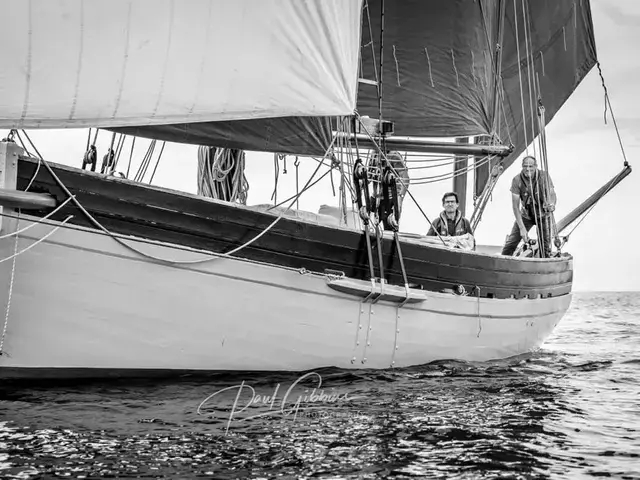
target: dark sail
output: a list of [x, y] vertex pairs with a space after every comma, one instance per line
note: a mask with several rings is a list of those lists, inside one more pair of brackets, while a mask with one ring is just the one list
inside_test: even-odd
[[[529, 73], [538, 72], [541, 98], [549, 122], [597, 61], [589, 0], [485, 0], [397, 0], [385, 2], [384, 22], [383, 117], [395, 123], [395, 134], [430, 137], [455, 137], [488, 134], [493, 131], [495, 64], [501, 12], [505, 15], [503, 32], [502, 75], [504, 92], [498, 99], [499, 120], [495, 132], [505, 144], [514, 143], [514, 153], [503, 162], [507, 168], [538, 132], [537, 122], [531, 125], [532, 101], [534, 118], [537, 110], [537, 98], [530, 99]], [[331, 143], [328, 119], [290, 117], [284, 118], [128, 128], [117, 131], [166, 140], [253, 150], [322, 154]], [[361, 78], [375, 81], [379, 61], [381, 0], [366, 0], [362, 18]], [[378, 116], [378, 92], [375, 85], [360, 83], [357, 104], [360, 115]], [[533, 56], [527, 72], [527, 45]]]
[[[385, 1], [384, 24], [383, 117], [395, 122], [395, 134], [400, 135], [443, 137], [488, 134], [493, 130], [493, 98], [495, 47], [498, 42], [500, 12], [505, 14], [502, 41], [502, 77], [504, 92], [498, 99], [499, 122], [495, 132], [505, 144], [514, 143], [514, 152], [502, 162], [506, 168], [514, 161], [538, 133], [537, 116], [537, 94], [531, 102], [529, 86], [534, 70], [538, 73], [541, 98], [548, 124], [596, 62], [596, 52], [589, 0], [429, 0]], [[381, 0], [368, 0], [369, 12], [363, 15], [362, 65], [365, 79], [375, 80], [374, 66], [379, 62], [380, 16]], [[361, 115], [378, 116], [377, 90], [374, 86], [362, 84], [359, 89], [358, 108]], [[527, 52], [533, 54], [527, 71]], [[368, 43], [370, 30], [373, 38], [373, 48]], [[488, 174], [492, 165], [484, 164]], [[532, 102], [534, 119], [532, 128]], [[476, 188], [484, 188], [484, 182]]]
[[[596, 48], [589, 0], [537, 0], [525, 2], [531, 24], [531, 42], [533, 46], [533, 64], [538, 75], [533, 81], [540, 84], [541, 103], [544, 107], [547, 125], [597, 62]], [[512, 7], [507, 9], [507, 21], [505, 25], [505, 50], [503, 62], [503, 78], [506, 95], [505, 107], [506, 117], [501, 120], [502, 133], [509, 128], [515, 149], [513, 153], [503, 161], [505, 169], [520, 155], [539, 133], [537, 118], [537, 99], [533, 97], [533, 105], [525, 99], [530, 86], [526, 69], [524, 32], [522, 28], [518, 29], [518, 38], [515, 29], [513, 3], [509, 2]], [[516, 37], [519, 39], [524, 102], [520, 102], [520, 90]], [[522, 5], [519, 1], [517, 16], [522, 19]], [[503, 141], [509, 141], [503, 134]], [[524, 104], [524, 115], [521, 109]]]
[[130, 135], [180, 143], [248, 150], [297, 154], [320, 155], [324, 154], [331, 143], [332, 139], [332, 119], [328, 117], [283, 117], [264, 119], [193, 123], [148, 126], [112, 128], [108, 130]]

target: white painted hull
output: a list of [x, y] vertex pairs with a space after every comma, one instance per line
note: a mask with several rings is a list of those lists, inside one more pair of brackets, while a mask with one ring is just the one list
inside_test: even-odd
[[[27, 376], [36, 369], [179, 370], [277, 370], [298, 371], [329, 366], [344, 368], [382, 368], [412, 366], [442, 359], [485, 361], [526, 353], [540, 347], [569, 307], [571, 295], [542, 299], [481, 299], [429, 292], [426, 301], [397, 309], [395, 304], [382, 302], [361, 307], [360, 299], [328, 288], [326, 277], [227, 257], [193, 265], [165, 265], [145, 258], [120, 245], [111, 237], [77, 227], [58, 229], [51, 237], [17, 257], [3, 349], [6, 354], [0, 356], [0, 376]], [[174, 260], [195, 260], [206, 255], [169, 246], [127, 241], [147, 254]], [[10, 290], [12, 260], [0, 263], [0, 326], [4, 321]], [[19, 251], [43, 237], [53, 226], [40, 224], [19, 236]], [[0, 239], [0, 261], [14, 254], [14, 237]], [[2, 235], [13, 229], [7, 218], [3, 220]], [[38, 219], [22, 216], [20, 229]]]

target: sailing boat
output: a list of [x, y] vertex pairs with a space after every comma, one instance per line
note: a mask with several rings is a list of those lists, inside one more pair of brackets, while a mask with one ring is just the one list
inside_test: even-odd
[[[0, 35], [7, 52], [0, 71], [0, 126], [17, 134], [0, 143], [2, 222], [0, 236], [0, 305], [5, 308], [0, 345], [0, 377], [75, 377], [162, 371], [273, 370], [302, 371], [326, 366], [378, 369], [416, 365], [442, 359], [481, 361], [508, 357], [538, 349], [571, 305], [572, 256], [558, 251], [550, 258], [507, 257], [492, 251], [452, 249], [446, 243], [402, 234], [398, 190], [407, 186], [389, 159], [392, 151], [455, 156], [455, 187], [464, 196], [467, 170], [475, 171], [475, 226], [500, 175], [535, 140], [544, 166], [545, 127], [597, 61], [589, 1], [566, 0], [547, 2], [488, 0], [385, 1], [381, 0], [201, 0], [177, 5], [172, 1], [12, 1], [2, 9], [9, 16]], [[214, 147], [212, 153], [254, 151], [327, 158], [353, 193], [357, 222], [332, 222], [313, 212], [249, 207], [236, 201], [193, 195], [47, 162], [26, 135], [21, 148], [17, 129], [88, 127], [151, 139]], [[557, 225], [559, 233], [630, 172], [625, 170]], [[464, 138], [468, 143], [435, 141], [434, 137]]]

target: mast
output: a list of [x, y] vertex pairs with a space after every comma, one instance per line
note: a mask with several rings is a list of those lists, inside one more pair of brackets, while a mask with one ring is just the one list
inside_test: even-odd
[[[455, 156], [454, 163], [453, 191], [458, 195], [459, 201], [459, 209], [463, 217], [465, 218], [467, 194], [467, 178], [468, 158], [468, 154], [460, 154]], [[469, 144], [469, 137], [460, 137], [455, 139], [457, 144]]]
[[[484, 156], [481, 152], [480, 154], [475, 154], [474, 159], [474, 196], [477, 198], [481, 197], [488, 182], [491, 170], [491, 165], [482, 162]], [[488, 147], [490, 143], [490, 137], [486, 135], [475, 137], [474, 144], [479, 147]]]
[[502, 83], [501, 70], [502, 57], [503, 47], [502, 47], [504, 35], [504, 24], [506, 9], [506, 0], [498, 0], [498, 28], [496, 37], [496, 41], [494, 57], [494, 86], [492, 94], [492, 107], [491, 111], [493, 116], [492, 121], [492, 125], [493, 131], [496, 131], [499, 120], [499, 104], [500, 91]]
[[384, 0], [382, 0], [381, 5], [381, 19], [380, 42], [380, 60], [379, 65], [378, 90], [378, 107], [379, 119], [381, 125], [382, 123], [382, 110], [383, 88], [383, 71], [384, 65], [383, 61], [384, 43]]
[[[502, 85], [502, 73], [501, 69], [503, 52], [504, 30], [506, 11], [506, 0], [497, 0], [497, 20], [498, 26], [495, 39], [495, 49], [493, 63], [493, 86], [490, 111], [492, 116], [491, 123], [492, 128], [491, 133], [496, 132], [499, 124], [500, 100]], [[487, 197], [497, 180], [497, 176], [490, 181], [495, 165], [491, 158], [486, 162], [481, 154], [475, 154], [474, 161], [474, 208], [473, 217], [471, 221], [474, 230], [481, 218], [487, 203]], [[474, 142], [477, 146], [493, 144], [493, 136], [487, 135], [477, 136]], [[476, 206], [475, 200], [479, 199], [480, 203]], [[482, 3], [479, 7], [482, 11]], [[489, 40], [487, 31], [487, 42]], [[510, 153], [514, 150], [512, 146]]]

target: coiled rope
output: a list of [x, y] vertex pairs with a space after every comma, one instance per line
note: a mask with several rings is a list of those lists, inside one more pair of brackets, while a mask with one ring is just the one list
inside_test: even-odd
[[200, 146], [198, 150], [198, 182], [197, 189], [198, 195], [246, 205], [248, 196], [249, 184], [244, 173], [245, 169], [245, 151], [234, 149]]

